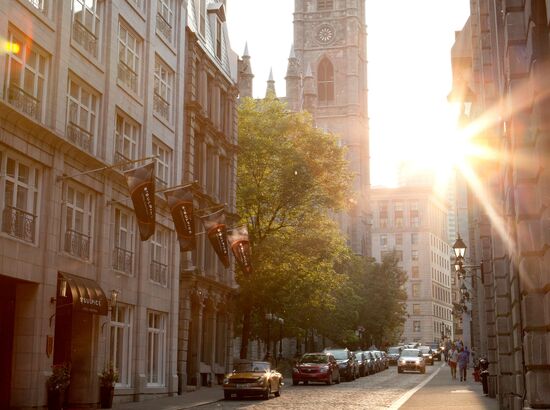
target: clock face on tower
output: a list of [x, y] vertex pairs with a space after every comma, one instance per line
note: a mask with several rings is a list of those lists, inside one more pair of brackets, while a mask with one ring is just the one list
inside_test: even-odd
[[317, 34], [317, 40], [322, 43], [325, 44], [329, 43], [333, 40], [335, 36], [333, 27], [327, 24], [324, 24], [318, 29]]

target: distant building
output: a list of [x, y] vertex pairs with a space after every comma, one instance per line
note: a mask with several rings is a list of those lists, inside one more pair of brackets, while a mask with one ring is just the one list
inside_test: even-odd
[[445, 202], [434, 195], [431, 188], [411, 187], [377, 188], [371, 191], [373, 215], [372, 240], [372, 255], [380, 262], [386, 253], [396, 252], [401, 266], [407, 274], [408, 280], [406, 284], [407, 296], [407, 316], [402, 335], [402, 339], [407, 342], [426, 342], [439, 341], [445, 337], [453, 338], [452, 315], [450, 248], [447, 242], [447, 206]]

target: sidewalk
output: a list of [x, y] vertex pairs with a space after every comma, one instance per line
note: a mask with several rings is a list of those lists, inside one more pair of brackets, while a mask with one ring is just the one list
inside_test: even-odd
[[188, 409], [216, 402], [223, 399], [224, 395], [222, 385], [216, 385], [212, 387], [202, 387], [195, 391], [186, 392], [179, 396], [156, 398], [139, 402], [131, 402], [115, 405], [113, 405], [113, 409], [118, 410], [177, 410]]
[[443, 365], [437, 375], [424, 386], [410, 397], [400, 408], [408, 410], [433, 409], [446, 409], [451, 408], [472, 410], [479, 409], [498, 410], [498, 402], [496, 399], [487, 397], [483, 395], [481, 383], [474, 381], [472, 376], [473, 368], [468, 368], [468, 378], [466, 382], [460, 382], [460, 380], [452, 380], [450, 374], [450, 370], [447, 365]]

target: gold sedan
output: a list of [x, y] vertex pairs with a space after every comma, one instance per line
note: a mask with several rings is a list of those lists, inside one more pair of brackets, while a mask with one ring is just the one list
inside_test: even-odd
[[245, 396], [259, 395], [268, 400], [272, 392], [277, 397], [280, 395], [283, 384], [283, 376], [275, 370], [271, 369], [270, 363], [262, 361], [239, 360], [235, 363], [233, 372], [225, 376], [223, 384], [224, 394], [224, 399], [230, 399], [234, 394], [238, 398]]

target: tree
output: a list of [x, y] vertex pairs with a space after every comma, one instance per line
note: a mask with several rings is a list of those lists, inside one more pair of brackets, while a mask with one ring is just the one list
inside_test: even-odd
[[312, 316], [306, 309], [314, 309], [317, 303], [323, 303], [328, 310], [334, 303], [334, 293], [346, 280], [333, 269], [339, 259], [346, 257], [348, 251], [336, 226], [328, 218], [328, 212], [343, 209], [350, 198], [350, 184], [352, 177], [349, 172], [343, 149], [338, 146], [334, 136], [314, 127], [309, 114], [290, 112], [283, 103], [271, 96], [263, 100], [245, 99], [239, 108], [239, 156], [237, 194], [238, 213], [248, 225], [253, 254], [254, 271], [251, 275], [237, 274], [237, 280], [240, 286], [240, 303], [243, 314], [241, 358], [246, 358], [249, 336], [253, 331], [253, 312], [260, 316], [264, 313], [254, 308], [261, 307], [269, 309], [274, 313], [288, 308], [301, 313], [289, 321], [289, 326], [305, 326]]

